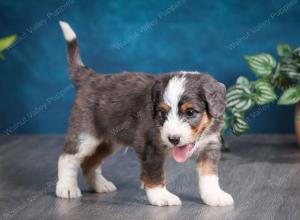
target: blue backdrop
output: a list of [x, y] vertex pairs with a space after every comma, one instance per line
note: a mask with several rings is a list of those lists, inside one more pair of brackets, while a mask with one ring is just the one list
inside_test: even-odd
[[[227, 1], [159, 0], [143, 1], [139, 0], [123, 1], [78, 1], [74, 0], [34, 1], [0, 1], [0, 10], [1, 36], [17, 33], [19, 39], [10, 49], [5, 52], [6, 60], [0, 63], [1, 74], [0, 87], [1, 99], [0, 103], [0, 133], [65, 133], [74, 91], [68, 78], [66, 60], [65, 42], [58, 24], [59, 19], [68, 21], [76, 31], [79, 41], [83, 60], [89, 66], [101, 72], [141, 71], [157, 73], [175, 70], [192, 70], [207, 71], [229, 87], [241, 73], [254, 80], [254, 77], [247, 67], [243, 59], [243, 55], [256, 53], [264, 51], [274, 54], [277, 43], [289, 43], [296, 46], [300, 46], [300, 2], [296, 0], [250, 1], [231, 0]], [[293, 107], [270, 105], [253, 111], [248, 118], [253, 133], [286, 133], [293, 132]]]

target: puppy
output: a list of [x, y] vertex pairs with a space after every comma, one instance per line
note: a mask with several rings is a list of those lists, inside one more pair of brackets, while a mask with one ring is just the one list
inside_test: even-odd
[[90, 188], [97, 193], [116, 191], [115, 185], [101, 174], [101, 163], [120, 146], [131, 146], [137, 154], [141, 164], [141, 171], [140, 178], [144, 186], [149, 202], [153, 205], [162, 206], [181, 205], [181, 200], [166, 189], [165, 178], [163, 166], [166, 155], [170, 151], [176, 161], [182, 163], [190, 157], [195, 157], [199, 178], [199, 189], [202, 200], [208, 205], [217, 206], [225, 206], [233, 204], [233, 200], [231, 196], [220, 188], [217, 171], [217, 165], [220, 155], [220, 131], [223, 120], [223, 113], [225, 108], [226, 92], [225, 86], [215, 80], [209, 75], [196, 72], [174, 72], [157, 76], [138, 73], [98, 74], [84, 65], [80, 57], [75, 33], [67, 23], [59, 22], [67, 44], [67, 54], [70, 76], [76, 89], [76, 95], [71, 112], [69, 128], [65, 139], [64, 150], [58, 160], [58, 181], [56, 187], [56, 195], [61, 198], [77, 198], [81, 196], [77, 180], [78, 170], [81, 168]]

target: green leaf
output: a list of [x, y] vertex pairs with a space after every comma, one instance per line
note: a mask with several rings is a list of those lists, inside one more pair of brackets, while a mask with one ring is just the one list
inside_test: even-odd
[[280, 71], [290, 72], [294, 72], [297, 71], [297, 66], [292, 64], [282, 64], [280, 67]]
[[300, 113], [298, 113], [295, 117], [295, 119], [300, 120]]
[[248, 79], [247, 78], [243, 76], [239, 76], [236, 81], [236, 84], [247, 85], [249, 85], [250, 84]]
[[238, 112], [242, 112], [248, 110], [253, 104], [251, 88], [244, 85], [237, 84], [229, 89], [227, 95], [227, 108], [231, 109], [234, 111]]
[[278, 45], [277, 46], [277, 52], [279, 56], [284, 56], [292, 52], [292, 47], [290, 45], [286, 44], [280, 44]]
[[244, 118], [244, 115], [240, 113], [236, 112], [233, 114], [232, 125], [232, 130], [235, 135], [240, 135], [245, 132], [249, 129], [249, 127], [247, 123]]
[[291, 78], [289, 79], [300, 80], [300, 72], [292, 71], [288, 72], [287, 75]]
[[16, 35], [13, 35], [0, 39], [0, 51], [2, 51], [9, 47], [10, 45], [14, 43], [16, 39]]
[[276, 67], [275, 71], [270, 80], [271, 80], [271, 84], [276, 88], [276, 87], [282, 90], [284, 90], [288, 88], [290, 86], [291, 82], [290, 78], [287, 77], [287, 73], [286, 75], [282, 70], [281, 72], [281, 63], [278, 63]]
[[4, 60], [5, 59], [3, 54], [1, 52], [0, 54], [0, 60]]
[[276, 61], [275, 60], [270, 54], [263, 53], [252, 56], [245, 56], [245, 59], [251, 70], [255, 75], [259, 77], [263, 77], [267, 76], [271, 74], [276, 65]]
[[276, 93], [275, 92], [271, 84], [265, 81], [256, 81], [254, 84], [254, 85], [256, 92], [255, 96], [254, 97], [255, 102], [259, 105], [262, 105], [267, 104], [277, 99]]
[[281, 105], [289, 105], [294, 104], [300, 101], [300, 89], [295, 87], [291, 87], [283, 92], [283, 93], [279, 99], [278, 104]]

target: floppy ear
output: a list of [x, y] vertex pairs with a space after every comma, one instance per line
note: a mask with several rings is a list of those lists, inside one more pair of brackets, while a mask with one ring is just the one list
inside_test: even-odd
[[162, 85], [160, 81], [156, 81], [152, 87], [151, 92], [151, 98], [153, 110], [153, 117], [155, 117], [157, 112], [157, 107], [159, 103], [161, 94]]
[[204, 94], [206, 101], [208, 105], [208, 111], [210, 115], [214, 118], [218, 119], [222, 119], [226, 106], [226, 89], [225, 85], [215, 80], [214, 80], [207, 83], [204, 83]]

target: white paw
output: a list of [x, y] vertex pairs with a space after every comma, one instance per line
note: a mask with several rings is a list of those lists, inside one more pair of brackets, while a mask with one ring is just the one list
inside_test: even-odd
[[205, 204], [212, 206], [229, 206], [233, 205], [234, 201], [231, 195], [227, 193], [220, 189], [212, 191], [213, 190], [206, 192], [202, 192], [201, 197]]
[[117, 189], [113, 182], [106, 180], [101, 174], [99, 175], [100, 174], [96, 175], [94, 180], [92, 181], [90, 185], [91, 189], [98, 193], [103, 193], [116, 191]]
[[150, 188], [146, 189], [147, 196], [150, 203], [150, 204], [158, 206], [170, 206], [181, 205], [181, 200], [175, 195], [171, 193], [163, 187], [156, 187], [154, 188]]
[[56, 187], [56, 193], [57, 197], [64, 198], [77, 198], [81, 197], [81, 192], [77, 184], [76, 183], [72, 183], [67, 181], [58, 181]]
[[117, 190], [116, 186], [110, 181], [105, 180], [107, 181], [103, 182], [100, 182], [96, 183], [96, 184], [93, 190], [95, 190], [95, 192], [99, 193], [112, 192]]

